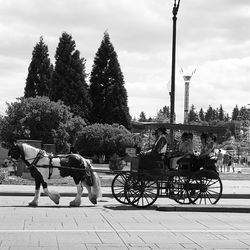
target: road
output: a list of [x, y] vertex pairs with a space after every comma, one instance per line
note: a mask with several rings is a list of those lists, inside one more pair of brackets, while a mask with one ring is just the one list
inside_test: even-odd
[[[156, 210], [157, 205], [168, 204], [176, 204], [168, 199], [158, 199], [156, 204], [150, 208], [146, 209], [137, 209], [117, 203], [113, 198], [107, 197], [103, 197], [97, 206], [93, 206], [84, 196], [82, 206], [78, 208], [69, 208], [68, 204], [72, 197], [62, 197], [60, 205], [55, 205], [50, 201], [48, 197], [41, 197], [39, 207], [33, 208], [26, 206], [31, 197], [22, 196], [16, 197], [1, 196], [0, 201], [0, 250], [6, 250], [27, 249], [32, 250], [53, 249], [57, 250], [94, 249], [102, 250], [119, 249], [131, 249], [135, 250], [160, 249], [250, 249], [250, 213], [219, 213], [215, 212], [211, 213], [193, 212], [164, 212]], [[220, 204], [250, 205], [249, 200], [237, 200], [221, 199]]]

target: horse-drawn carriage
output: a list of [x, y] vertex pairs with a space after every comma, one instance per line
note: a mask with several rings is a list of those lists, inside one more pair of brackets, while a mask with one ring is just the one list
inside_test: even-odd
[[[222, 183], [215, 166], [216, 159], [208, 159], [204, 161], [198, 161], [200, 166], [193, 168], [193, 161], [191, 157], [183, 158], [179, 163], [178, 168], [174, 170], [170, 168], [168, 159], [175, 153], [173, 149], [163, 155], [162, 160], [156, 161], [154, 167], [151, 169], [145, 169], [138, 164], [139, 160], [139, 156], [131, 158], [131, 167], [129, 171], [121, 171], [117, 173], [112, 182], [112, 193], [116, 200], [124, 204], [130, 204], [136, 207], [144, 208], [150, 206], [156, 201], [158, 197], [166, 197], [172, 199], [181, 204], [216, 204], [219, 200], [222, 194]], [[163, 125], [168, 129], [187, 131], [191, 131], [197, 133], [212, 133], [218, 135], [224, 133], [224, 128], [220, 127], [216, 127], [193, 125], [178, 124], [146, 123], [137, 123], [137, 129], [151, 130]]]
[[[163, 155], [159, 161], [156, 161], [153, 169], [145, 169], [138, 164], [139, 160], [138, 156], [131, 158], [131, 165], [130, 170], [111, 170], [105, 171], [93, 169], [90, 162], [79, 155], [75, 154], [63, 155], [52, 155], [26, 144], [19, 143], [13, 146], [9, 151], [9, 155], [12, 159], [16, 160], [21, 158], [30, 170], [32, 176], [35, 180], [35, 194], [34, 199], [28, 204], [31, 206], [37, 206], [38, 202], [40, 186], [42, 185], [45, 193], [57, 204], [59, 203], [60, 195], [49, 191], [41, 173], [42, 168], [50, 169], [59, 168], [61, 177], [68, 176], [72, 176], [75, 182], [77, 189], [77, 193], [75, 199], [70, 202], [70, 206], [81, 206], [82, 184], [87, 188], [89, 198], [92, 203], [96, 204], [96, 199], [101, 195], [100, 182], [97, 173], [115, 174], [111, 187], [112, 193], [115, 199], [121, 203], [143, 208], [147, 207], [153, 204], [160, 195], [172, 199], [181, 204], [216, 204], [219, 200], [222, 194], [222, 183], [218, 173], [214, 167], [214, 161], [203, 161], [199, 163], [199, 166], [194, 169], [192, 160], [189, 158], [183, 158], [179, 163], [178, 169], [170, 169], [168, 160], [175, 152], [173, 148]], [[224, 129], [220, 127], [216, 127], [192, 125], [155, 123], [137, 123], [137, 129], [142, 130], [152, 130], [160, 126], [164, 126], [168, 129], [186, 131], [200, 133], [204, 132], [216, 134], [225, 133]], [[88, 180], [88, 171], [92, 179], [91, 183]]]

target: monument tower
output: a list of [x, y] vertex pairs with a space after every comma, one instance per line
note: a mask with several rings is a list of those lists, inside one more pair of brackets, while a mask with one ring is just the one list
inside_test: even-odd
[[183, 77], [185, 84], [184, 101], [184, 124], [187, 124], [188, 123], [188, 119], [189, 103], [189, 85], [192, 77], [196, 70], [196, 68], [192, 73], [187, 75], [188, 74], [183, 74], [183, 70], [181, 71], [183, 75]]

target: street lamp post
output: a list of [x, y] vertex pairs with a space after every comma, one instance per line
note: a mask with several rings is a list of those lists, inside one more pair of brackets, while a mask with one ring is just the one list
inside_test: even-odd
[[[172, 63], [171, 80], [171, 84], [170, 107], [170, 122], [172, 125], [175, 121], [175, 70], [176, 52], [176, 25], [178, 9], [179, 9], [180, 0], [178, 0], [178, 2], [176, 5], [176, 0], [174, 2], [173, 12], [172, 10], [173, 16], [173, 28], [172, 47]], [[170, 133], [170, 139], [171, 143], [170, 145], [170, 149], [173, 149], [173, 145], [174, 139], [173, 131], [171, 128]]]

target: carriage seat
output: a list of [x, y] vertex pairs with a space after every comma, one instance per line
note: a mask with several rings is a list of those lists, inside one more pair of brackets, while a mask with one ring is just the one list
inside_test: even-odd
[[179, 169], [182, 170], [192, 170], [192, 159], [191, 155], [186, 155], [188, 156], [185, 156], [178, 160], [177, 163], [179, 165]]

